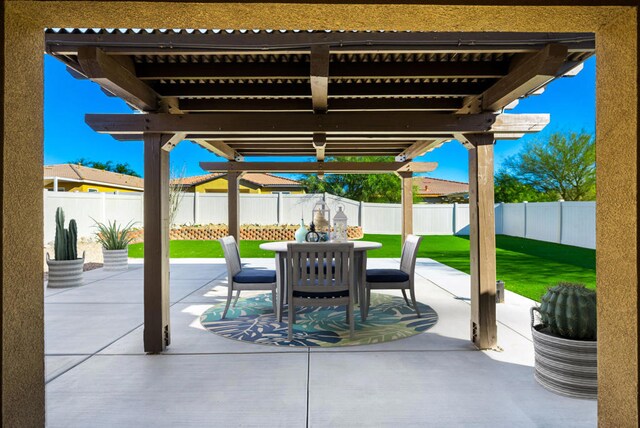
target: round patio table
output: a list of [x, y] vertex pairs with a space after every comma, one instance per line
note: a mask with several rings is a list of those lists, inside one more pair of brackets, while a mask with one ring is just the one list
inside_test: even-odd
[[[297, 241], [279, 241], [260, 244], [259, 248], [263, 250], [275, 252], [278, 287], [279, 305], [277, 305], [277, 317], [280, 322], [282, 319], [282, 306], [285, 302], [286, 281], [285, 272], [285, 262], [287, 251], [287, 244], [292, 243]], [[382, 248], [382, 244], [378, 242], [356, 240], [358, 241], [351, 241], [354, 245], [354, 259], [355, 269], [357, 273], [356, 278], [358, 292], [355, 297], [357, 302], [358, 296], [363, 296], [365, 291], [366, 268], [367, 250]], [[360, 305], [361, 316], [364, 317], [364, 305]]]

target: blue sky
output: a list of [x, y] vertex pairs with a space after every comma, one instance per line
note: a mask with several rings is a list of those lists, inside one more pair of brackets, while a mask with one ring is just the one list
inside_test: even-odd
[[[106, 96], [95, 83], [85, 80], [77, 80], [67, 73], [64, 64], [45, 54], [45, 164], [64, 163], [81, 158], [97, 161], [127, 162], [134, 170], [143, 176], [143, 148], [141, 142], [119, 142], [106, 135], [97, 134], [84, 123], [84, 113], [132, 113], [131, 109], [119, 99]], [[558, 79], [548, 86], [542, 95], [530, 97], [520, 101], [519, 105], [508, 113], [551, 113], [551, 122], [542, 132], [524, 137], [516, 141], [498, 141], [495, 148], [496, 172], [506, 157], [518, 152], [526, 141], [533, 139], [544, 139], [553, 132], [576, 131], [595, 132], [595, 57], [586, 61], [584, 69], [575, 77]], [[430, 176], [439, 178], [466, 182], [468, 177], [467, 152], [458, 142], [450, 142], [416, 160], [438, 162], [439, 166]], [[199, 168], [199, 162], [222, 160], [210, 152], [192, 143], [182, 142], [170, 154], [172, 169], [181, 170], [184, 165], [188, 176], [206, 173]], [[274, 160], [279, 158], [246, 158], [250, 160]], [[286, 160], [304, 160], [305, 158], [280, 158]]]

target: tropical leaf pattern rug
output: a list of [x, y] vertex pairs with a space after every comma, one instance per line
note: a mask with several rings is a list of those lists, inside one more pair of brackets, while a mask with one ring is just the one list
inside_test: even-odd
[[208, 309], [201, 315], [200, 322], [209, 331], [227, 338], [265, 345], [321, 347], [346, 346], [374, 344], [401, 339], [420, 334], [435, 325], [438, 319], [437, 313], [430, 307], [418, 302], [422, 318], [417, 317], [412, 309], [407, 306], [403, 298], [374, 292], [366, 323], [361, 323], [359, 309], [355, 307], [355, 318], [356, 328], [354, 338], [349, 339], [349, 327], [346, 321], [345, 307], [297, 307], [293, 341], [287, 341], [287, 312], [283, 316], [283, 322], [279, 323], [273, 313], [270, 293], [240, 299], [235, 308], [230, 307], [226, 319], [220, 320], [224, 309], [225, 303], [218, 304]]

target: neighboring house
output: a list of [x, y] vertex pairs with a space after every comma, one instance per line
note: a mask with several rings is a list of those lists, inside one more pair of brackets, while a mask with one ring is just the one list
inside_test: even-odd
[[57, 164], [44, 166], [44, 188], [53, 191], [80, 192], [143, 192], [143, 178], [112, 172], [88, 167], [74, 164]]
[[[287, 178], [265, 173], [245, 173], [240, 180], [240, 193], [264, 194], [279, 193], [305, 193], [304, 187], [297, 181]], [[212, 173], [203, 175], [188, 177], [171, 181], [172, 185], [180, 184], [184, 187], [184, 191], [188, 192], [211, 193], [226, 193], [228, 188], [227, 177], [225, 173]]]
[[445, 180], [428, 177], [415, 177], [413, 182], [416, 195], [422, 202], [435, 203], [468, 202], [469, 194], [469, 187], [468, 183]]

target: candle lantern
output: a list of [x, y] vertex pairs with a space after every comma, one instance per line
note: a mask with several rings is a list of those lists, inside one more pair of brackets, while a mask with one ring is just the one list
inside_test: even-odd
[[328, 205], [324, 201], [320, 201], [315, 204], [313, 209], [313, 213], [312, 217], [315, 228], [316, 233], [318, 233], [320, 242], [325, 242], [329, 241], [330, 225], [330, 210]]
[[338, 206], [338, 211], [333, 219], [334, 240], [337, 242], [347, 242], [348, 235], [347, 234], [347, 223], [348, 219], [346, 215], [343, 210], [343, 206]]

